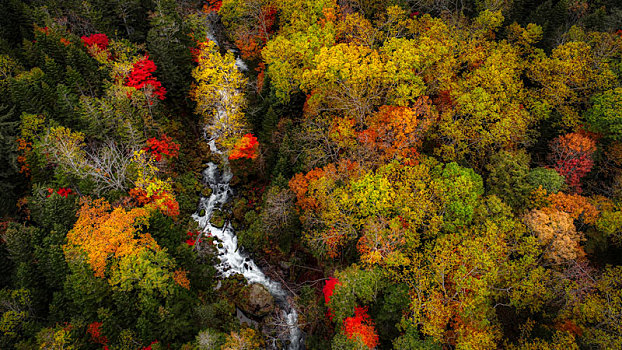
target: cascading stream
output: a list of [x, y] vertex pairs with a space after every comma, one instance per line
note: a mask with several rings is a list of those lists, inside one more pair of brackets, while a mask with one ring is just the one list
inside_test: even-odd
[[[212, 153], [221, 155], [223, 160], [223, 169], [219, 170], [215, 163], [210, 162], [203, 173], [204, 180], [212, 190], [212, 194], [208, 197], [201, 197], [198, 211], [192, 216], [199, 224], [204, 234], [209, 234], [218, 240], [217, 250], [219, 262], [215, 267], [224, 278], [238, 273], [244, 276], [248, 283], [257, 283], [263, 285], [272, 295], [281, 312], [281, 316], [286, 323], [289, 343], [288, 350], [304, 350], [304, 337], [298, 326], [298, 315], [290, 300], [291, 295], [286, 292], [279, 283], [271, 280], [264, 274], [250, 257], [239, 249], [233, 226], [228, 222], [221, 228], [214, 226], [210, 221], [215, 210], [221, 210], [231, 194], [230, 183], [232, 176], [227, 157], [216, 147], [216, 138], [220, 135], [211, 135], [208, 144]], [[208, 17], [207, 30], [207, 39], [216, 43], [217, 32], [216, 28], [217, 16], [212, 12]], [[229, 111], [222, 105], [216, 107], [215, 124], [222, 120], [227, 120]], [[238, 91], [230, 91], [222, 88], [218, 93], [221, 100], [225, 101], [229, 99], [232, 93], [242, 93]], [[237, 69], [241, 71], [248, 70], [242, 59], [238, 57], [235, 62]], [[205, 214], [200, 215], [203, 209]]]
[[[297, 324], [298, 315], [288, 299], [288, 294], [279, 283], [271, 280], [264, 274], [250, 257], [239, 249], [236, 235], [231, 224], [227, 223], [221, 228], [212, 225], [210, 221], [215, 210], [222, 208], [229, 198], [231, 191], [229, 184], [232, 177], [228, 164], [225, 157], [224, 170], [219, 172], [218, 166], [211, 161], [203, 172], [204, 180], [212, 190], [212, 194], [208, 197], [202, 197], [199, 206], [199, 211], [192, 216], [198, 222], [203, 233], [209, 233], [218, 240], [217, 250], [219, 262], [215, 267], [224, 278], [236, 274], [242, 274], [249, 283], [257, 283], [263, 285], [273, 296], [277, 304], [282, 310], [282, 317], [287, 323], [289, 335], [289, 350], [299, 350], [304, 348], [302, 334]], [[214, 143], [210, 141], [210, 148], [218, 153]], [[205, 214], [200, 215], [203, 209]]]

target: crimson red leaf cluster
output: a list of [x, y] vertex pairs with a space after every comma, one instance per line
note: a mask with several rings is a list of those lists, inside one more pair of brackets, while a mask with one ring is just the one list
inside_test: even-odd
[[344, 327], [346, 335], [351, 339], [359, 338], [368, 348], [372, 349], [378, 346], [379, 338], [376, 332], [372, 321], [367, 312], [369, 308], [365, 307], [355, 307], [355, 317], [349, 317], [344, 320]]
[[81, 39], [84, 45], [87, 47], [95, 46], [101, 50], [106, 50], [109, 44], [109, 40], [106, 34], [105, 34], [97, 33], [99, 34], [95, 34], [88, 36], [82, 36]]
[[[56, 192], [57, 193], [61, 196], [65, 198], [66, 198], [73, 193], [72, 189], [68, 188], [59, 188]], [[53, 188], [48, 188], [48, 193], [50, 193], [46, 196], [49, 197], [55, 192]]]
[[161, 100], [165, 99], [166, 90], [162, 85], [152, 74], [152, 73], [156, 71], [157, 67], [153, 61], [149, 59], [149, 56], [145, 56], [144, 58], [136, 62], [126, 80], [125, 85], [139, 89], [147, 88], [151, 90], [152, 94]]

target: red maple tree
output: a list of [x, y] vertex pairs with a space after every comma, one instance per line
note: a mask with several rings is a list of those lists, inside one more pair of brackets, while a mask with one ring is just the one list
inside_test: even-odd
[[325, 300], [325, 302], [328, 306], [333, 293], [336, 286], [336, 285], [340, 285], [341, 283], [338, 279], [334, 277], [330, 277], [326, 282], [325, 286], [323, 288], [323, 292]]
[[36, 28], [37, 31], [42, 33], [46, 35], [49, 35], [49, 29], [46, 25], [46, 27], [40, 28], [41, 27]]
[[203, 7], [205, 13], [213, 12], [218, 12], [220, 9], [222, 5], [222, 0], [207, 0]]
[[[57, 193], [61, 196], [65, 198], [66, 198], [70, 195], [74, 193], [73, 192], [70, 188], [59, 188], [56, 192]], [[48, 193], [47, 197], [50, 197], [55, 191], [51, 188], [48, 188]]]
[[104, 345], [108, 343], [108, 341], [107, 337], [102, 335], [100, 327], [102, 326], [102, 322], [94, 322], [90, 324], [89, 324], [87, 328], [87, 332], [90, 334], [92, 342]]
[[176, 143], [169, 137], [165, 134], [163, 134], [160, 140], [154, 137], [147, 140], [147, 147], [143, 148], [144, 151], [150, 152], [156, 161], [161, 161], [162, 155], [166, 155], [172, 158], [177, 157], [180, 145]]
[[94, 34], [90, 36], [82, 36], [81, 39], [84, 45], [84, 46], [89, 47], [95, 46], [99, 49], [102, 50], [106, 50], [109, 44], [109, 40], [106, 34], [105, 34], [97, 33], [99, 34]]
[[[194, 246], [198, 240], [199, 243], [203, 242], [201, 238], [197, 239], [201, 234], [201, 232], [194, 230], [196, 231], [188, 231], [187, 233], [187, 237], [188, 237], [185, 242], [186, 244], [190, 246]], [[211, 236], [210, 232], [206, 234], [209, 236]]]
[[162, 85], [152, 74], [152, 73], [156, 71], [157, 67], [153, 61], [149, 59], [149, 56], [145, 56], [144, 58], [134, 63], [131, 71], [126, 80], [125, 85], [139, 89], [147, 88], [151, 90], [151, 94], [161, 100], [165, 99], [166, 90]]
[[166, 215], [174, 217], [179, 215], [179, 204], [171, 194], [167, 191], [159, 191], [151, 195], [148, 194], [144, 189], [140, 188], [134, 188], [129, 191], [130, 196], [134, 198], [138, 204], [143, 205], [151, 203], [156, 203], [158, 208]]
[[555, 170], [560, 174], [564, 176], [569, 187], [579, 193], [581, 193], [580, 181], [592, 168], [594, 164], [592, 157], [596, 149], [596, 142], [585, 132], [577, 132], [559, 136], [551, 142], [551, 151], [550, 158], [554, 165]]
[[198, 41], [196, 42], [196, 46], [192, 47], [189, 47], [189, 48], [193, 62], [198, 63], [201, 55], [202, 50], [209, 41], [207, 38], [205, 41]]
[[[325, 304], [328, 306], [335, 288], [337, 285], [341, 285], [341, 283], [338, 279], [334, 277], [330, 277], [326, 282], [325, 286], [323, 288], [323, 292], [325, 300]], [[329, 306], [327, 312], [327, 316], [332, 322], [334, 315], [332, 311]]]
[[157, 340], [155, 340], [146, 347], [143, 348], [143, 350], [152, 350], [152, 345], [157, 344], [160, 342]]

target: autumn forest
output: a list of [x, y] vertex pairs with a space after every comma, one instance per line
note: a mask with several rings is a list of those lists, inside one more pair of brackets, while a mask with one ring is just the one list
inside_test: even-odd
[[0, 1], [0, 349], [33, 350], [248, 350], [488, 349], [529, 350], [622, 349], [622, 2], [616, 0], [4, 0]]

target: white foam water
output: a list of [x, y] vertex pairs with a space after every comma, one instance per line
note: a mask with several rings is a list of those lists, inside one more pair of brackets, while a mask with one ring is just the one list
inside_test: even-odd
[[[264, 286], [271, 293], [282, 310], [282, 317], [286, 321], [289, 335], [288, 350], [299, 350], [303, 348], [303, 340], [302, 333], [297, 324], [298, 315], [288, 299], [289, 295], [279, 283], [268, 278], [248, 255], [241, 251], [232, 225], [228, 222], [221, 228], [214, 226], [210, 221], [215, 210], [220, 210], [230, 197], [231, 191], [229, 183], [233, 177], [225, 160], [225, 169], [220, 172], [217, 165], [211, 162], [203, 173], [204, 180], [212, 190], [212, 194], [208, 197], [202, 197], [199, 206], [199, 211], [192, 216], [198, 223], [204, 234], [209, 234], [217, 239], [217, 249], [219, 262], [216, 267], [220, 274], [224, 277], [240, 274], [244, 276], [248, 283], [258, 283]], [[210, 146], [216, 147], [210, 141]], [[204, 215], [200, 214], [204, 209]]]

